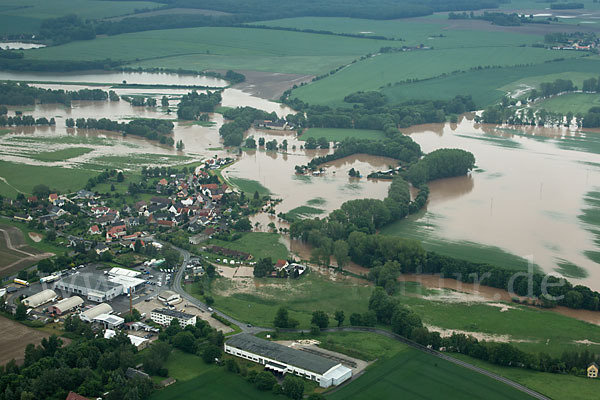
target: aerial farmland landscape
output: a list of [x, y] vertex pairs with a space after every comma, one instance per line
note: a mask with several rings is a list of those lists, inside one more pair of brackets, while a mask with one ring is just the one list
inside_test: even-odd
[[0, 0], [0, 400], [333, 399], [594, 399], [600, 391], [600, 2], [595, 0], [335, 0], [324, 2], [279, 0]]

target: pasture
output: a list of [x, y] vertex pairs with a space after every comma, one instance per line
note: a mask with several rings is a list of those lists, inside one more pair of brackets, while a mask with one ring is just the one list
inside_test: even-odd
[[396, 398], [443, 399], [502, 399], [506, 400], [531, 399], [528, 395], [490, 378], [420, 351], [408, 347], [395, 355], [381, 360], [367, 369], [364, 375], [327, 397], [332, 400], [342, 399], [347, 400]]
[[48, 151], [36, 153], [31, 153], [30, 158], [40, 161], [49, 162], [63, 161], [83, 155], [93, 151], [94, 150], [90, 148], [80, 147], [71, 147], [53, 151]]
[[270, 191], [259, 182], [257, 181], [246, 179], [229, 176], [226, 176], [226, 181], [239, 189], [239, 190], [243, 192], [248, 196], [253, 196], [256, 191], [262, 196], [269, 195]]
[[280, 240], [280, 236], [274, 233], [256, 232], [249, 232], [247, 233], [243, 233], [241, 238], [231, 242], [215, 239], [210, 240], [209, 244], [232, 249], [252, 254], [255, 261], [261, 258], [269, 257], [275, 262], [279, 259], [287, 259], [288, 251], [285, 245]]
[[377, 140], [385, 138], [384, 132], [378, 130], [358, 129], [328, 128], [309, 128], [300, 136], [299, 140], [305, 141], [311, 137], [317, 139], [324, 136], [329, 141], [338, 142], [348, 138]]
[[539, 109], [544, 109], [550, 112], [559, 112], [563, 114], [570, 111], [575, 114], [579, 113], [584, 114], [592, 107], [600, 107], [600, 94], [590, 93], [568, 93], [562, 95], [553, 97], [535, 104], [535, 107]]
[[154, 67], [179, 68], [183, 66], [189, 70], [224, 69], [254, 70], [258, 71], [315, 74], [323, 73], [368, 53], [377, 52], [387, 41], [368, 40], [336, 36], [260, 29], [222, 27], [203, 27], [199, 28], [176, 29], [131, 33], [107, 37], [101, 37], [91, 41], [72, 42], [64, 45], [28, 51], [27, 58], [37, 59], [86, 60], [95, 60], [108, 58], [131, 62], [144, 67]]
[[0, 315], [0, 331], [3, 333], [0, 336], [0, 365], [4, 365], [14, 358], [18, 364], [22, 364], [24, 360], [26, 346], [29, 344], [39, 345], [42, 339], [50, 336], [50, 334], [34, 329]]
[[230, 400], [243, 398], [251, 400], [278, 399], [282, 398], [269, 392], [259, 391], [250, 383], [237, 374], [228, 372], [223, 368], [213, 365], [208, 365], [198, 356], [184, 353], [175, 349], [169, 357], [166, 367], [169, 371], [169, 375], [177, 380], [175, 384], [153, 393], [149, 400], [189, 400], [201, 398]]
[[98, 172], [85, 169], [38, 166], [14, 163], [7, 161], [0, 161], [0, 195], [14, 198], [19, 193], [31, 194], [34, 186], [40, 183], [43, 183], [52, 189], [65, 193], [73, 192], [85, 186], [86, 183], [89, 178], [98, 174]]

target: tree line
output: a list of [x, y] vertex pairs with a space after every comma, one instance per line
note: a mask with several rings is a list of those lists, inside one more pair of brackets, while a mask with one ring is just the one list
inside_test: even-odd
[[432, 180], [465, 175], [475, 167], [475, 159], [472, 153], [459, 149], [438, 149], [426, 155], [416, 163], [412, 164], [406, 173], [406, 179], [415, 186], [418, 186]]
[[368, 312], [364, 314], [352, 314], [350, 318], [350, 325], [375, 326], [374, 321], [379, 324], [390, 326], [393, 332], [424, 346], [430, 346], [435, 350], [442, 350], [463, 354], [495, 364], [506, 367], [521, 368], [553, 373], [570, 373], [576, 375], [585, 375], [587, 366], [592, 362], [596, 362], [600, 360], [599, 356], [587, 350], [581, 352], [575, 351], [566, 351], [559, 357], [555, 357], [543, 352], [537, 353], [526, 352], [509, 343], [498, 343], [479, 340], [471, 336], [460, 333], [454, 333], [450, 336], [442, 338], [438, 332], [428, 330], [423, 324], [419, 315], [405, 306], [399, 303], [399, 299], [389, 295], [381, 288], [376, 288], [369, 299]]
[[75, 127], [83, 129], [95, 129], [119, 132], [143, 137], [152, 140], [159, 140], [161, 144], [174, 145], [174, 139], [165, 135], [172, 133], [174, 126], [170, 120], [154, 119], [137, 119], [127, 122], [121, 122], [115, 121], [105, 118], [98, 119], [90, 118], [79, 118], [76, 120], [69, 118], [65, 121], [67, 127], [71, 128]]
[[76, 91], [66, 91], [62, 89], [55, 90], [51, 89], [38, 88], [24, 83], [6, 82], [0, 84], [0, 104], [17, 105], [33, 105], [37, 103], [44, 104], [51, 104], [55, 103], [62, 104], [69, 107], [72, 100], [95, 100], [104, 101], [108, 99], [109, 95], [106, 91], [99, 89], [83, 89]]
[[8, 117], [4, 115], [0, 115], [0, 126], [29, 126], [40, 125], [38, 126], [48, 125], [52, 126], [56, 125], [55, 119], [53, 117], [49, 120], [45, 117], [35, 118], [32, 116], [27, 115], [23, 116], [18, 115], [13, 117], [12, 116]]

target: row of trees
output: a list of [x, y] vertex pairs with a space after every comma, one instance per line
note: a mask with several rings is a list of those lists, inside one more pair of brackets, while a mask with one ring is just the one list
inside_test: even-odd
[[37, 103], [46, 104], [58, 103], [70, 106], [72, 100], [107, 100], [109, 96], [107, 92], [100, 89], [83, 89], [76, 91], [67, 91], [60, 89], [56, 90], [39, 88], [30, 86], [25, 83], [6, 82], [0, 84], [0, 104], [17, 105], [32, 105]]
[[46, 125], [55, 125], [56, 123], [53, 117], [49, 120], [45, 117], [41, 117], [36, 119], [32, 116], [25, 115], [27, 116], [18, 116], [12, 117], [0, 116], [0, 126], [23, 126]]
[[[369, 312], [374, 314], [377, 323], [390, 326], [393, 332], [410, 339], [424, 346], [430, 346], [436, 350], [443, 348], [447, 351], [465, 354], [501, 366], [531, 369], [545, 372], [560, 373], [585, 374], [585, 370], [591, 362], [599, 362], [598, 354], [594, 354], [586, 350], [582, 352], [566, 351], [558, 358], [545, 353], [527, 353], [508, 343], [497, 343], [480, 341], [471, 336], [455, 333], [448, 337], [442, 338], [438, 332], [430, 332], [422, 323], [420, 316], [413, 311], [400, 304], [397, 298], [390, 296], [382, 288], [376, 288], [369, 299]], [[350, 322], [363, 322], [363, 318], [353, 319], [351, 315]]]
[[170, 137], [164, 136], [171, 133], [174, 127], [173, 123], [169, 120], [155, 119], [137, 119], [127, 122], [121, 122], [115, 121], [105, 118], [98, 119], [90, 118], [79, 118], [76, 120], [69, 118], [65, 121], [67, 127], [75, 127], [83, 129], [96, 129], [119, 132], [144, 137], [151, 140], [160, 140], [161, 143], [173, 146], [174, 140]]

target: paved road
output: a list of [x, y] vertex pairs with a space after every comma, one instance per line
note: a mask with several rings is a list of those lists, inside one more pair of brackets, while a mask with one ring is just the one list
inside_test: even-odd
[[[172, 246], [176, 250], [183, 256], [183, 262], [177, 271], [175, 276], [172, 280], [170, 285], [171, 289], [178, 293], [186, 300], [202, 310], [208, 311], [208, 306], [204, 303], [184, 290], [181, 284], [185, 272], [185, 268], [190, 259], [190, 253], [183, 249]], [[215, 309], [213, 312], [236, 325], [245, 333], [255, 334], [260, 332], [272, 330], [268, 328], [256, 327], [248, 327], [246, 323], [237, 320]]]
[[[539, 400], [552, 400], [547, 397], [518, 383], [499, 375], [469, 363], [452, 357], [444, 353], [428, 348], [392, 332], [370, 327], [335, 327], [322, 330], [325, 332], [338, 332], [342, 331], [353, 332], [370, 332], [383, 335], [406, 344], [418, 350], [428, 353], [432, 355], [486, 376], [512, 387]], [[185, 268], [190, 258], [190, 252], [176, 247], [172, 247], [182, 254], [184, 259], [171, 284], [171, 288], [188, 301], [204, 310], [207, 310], [207, 305], [185, 291], [181, 284]], [[245, 323], [239, 321], [219, 311], [215, 310], [214, 312], [240, 327], [244, 333], [249, 333], [254, 334], [266, 331], [270, 331], [273, 329], [262, 327], [247, 327]], [[281, 331], [296, 332], [310, 332], [309, 330], [283, 329]]]

